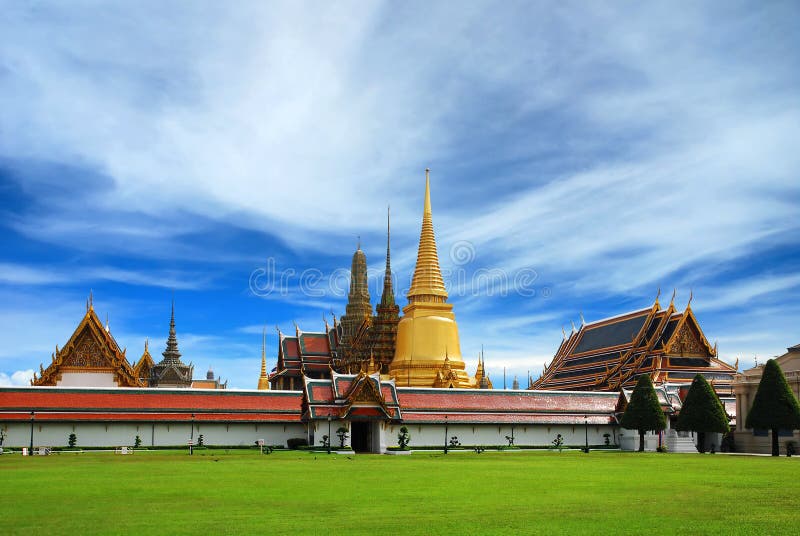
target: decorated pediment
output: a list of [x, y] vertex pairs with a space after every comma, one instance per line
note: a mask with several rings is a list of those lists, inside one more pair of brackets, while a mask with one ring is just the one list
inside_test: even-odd
[[40, 366], [40, 374], [35, 376], [31, 383], [37, 386], [58, 385], [63, 372], [112, 372], [116, 383], [120, 386], [129, 387], [139, 387], [144, 386], [125, 357], [125, 351], [120, 349], [107, 327], [103, 326], [89, 301], [86, 314], [65, 346], [60, 350], [56, 346], [56, 351], [51, 357], [51, 363], [46, 369]]
[[694, 356], [709, 357], [713, 356], [713, 351], [706, 340], [692, 315], [685, 315], [684, 320], [673, 335], [667, 347], [667, 354], [675, 356]]

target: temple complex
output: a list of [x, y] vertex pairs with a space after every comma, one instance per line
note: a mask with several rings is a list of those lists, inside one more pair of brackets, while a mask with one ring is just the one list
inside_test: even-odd
[[696, 374], [703, 374], [720, 396], [731, 396], [731, 383], [737, 370], [718, 358], [716, 347], [709, 344], [691, 308], [691, 297], [684, 311], [676, 311], [673, 298], [666, 309], [662, 309], [657, 298], [650, 307], [587, 324], [582, 321], [579, 329], [574, 326], [569, 334], [565, 332], [561, 343], [551, 363], [546, 365], [541, 377], [532, 384], [531, 389], [586, 390], [615, 391], [632, 388], [640, 374], [648, 374], [655, 385], [671, 384], [677, 387], [690, 384]]
[[[398, 386], [410, 386], [448, 388], [492, 388], [492, 384], [485, 372], [483, 355], [480, 359], [475, 377], [468, 377], [461, 354], [458, 329], [440, 269], [432, 221], [429, 171], [426, 169], [426, 182], [423, 206], [423, 214], [417, 260], [406, 307], [401, 318], [394, 294], [390, 247], [390, 223], [387, 211], [387, 245], [382, 295], [373, 315], [368, 286], [366, 256], [359, 244], [351, 262], [350, 285], [345, 313], [338, 322], [334, 315], [332, 328], [326, 321], [323, 332], [305, 332], [295, 325], [295, 336], [286, 336], [278, 329], [278, 352], [276, 370], [267, 377], [273, 389], [301, 390], [304, 377], [317, 379], [330, 378], [330, 373], [351, 374], [379, 372], [385, 379], [393, 379]], [[259, 379], [260, 386], [267, 368], [262, 356], [262, 375]]]

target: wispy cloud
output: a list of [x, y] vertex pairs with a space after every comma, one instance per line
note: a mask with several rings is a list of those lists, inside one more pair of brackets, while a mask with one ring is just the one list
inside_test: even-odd
[[[101, 284], [130, 293], [155, 288], [185, 289], [232, 324], [201, 318], [187, 332], [216, 334], [221, 340], [186, 341], [201, 358], [246, 359], [234, 326], [316, 321], [325, 310], [341, 310], [345, 298], [332, 292], [310, 296], [295, 284], [285, 293], [255, 301], [246, 280], [267, 256], [299, 269], [316, 268], [327, 274], [347, 265], [358, 234], [374, 269], [383, 265], [384, 207], [392, 203], [393, 258], [399, 302], [413, 270], [419, 226], [423, 168], [432, 167], [434, 221], [444, 270], [498, 270], [509, 276], [503, 296], [489, 284], [450, 283], [465, 354], [473, 356], [482, 341], [506, 367], [539, 363], [552, 354], [560, 336], [559, 326], [579, 311], [604, 317], [650, 300], [657, 288], [695, 288], [696, 310], [708, 311], [710, 329], [746, 350], [785, 346], [760, 337], [744, 344], [727, 325], [740, 305], [797, 320], [798, 218], [800, 153], [793, 147], [800, 134], [798, 44], [793, 25], [800, 13], [792, 2], [751, 5], [615, 5], [474, 3], [454, 9], [444, 4], [347, 3], [328, 6], [280, 3], [221, 6], [124, 5], [107, 8], [81, 4], [6, 6], [0, 22], [0, 149], [1, 225], [11, 241], [0, 266], [0, 282], [8, 288], [70, 289]], [[549, 289], [551, 297], [521, 295], [513, 276], [524, 270], [536, 271], [535, 289]], [[50, 347], [65, 335], [45, 319], [32, 340]], [[465, 265], [451, 255], [454, 245], [470, 242], [475, 256]], [[150, 320], [131, 321], [126, 333], [151, 333]], [[59, 296], [36, 305], [47, 310]]]

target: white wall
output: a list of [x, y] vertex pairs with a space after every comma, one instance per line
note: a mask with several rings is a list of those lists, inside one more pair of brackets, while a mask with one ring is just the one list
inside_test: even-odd
[[[187, 445], [192, 433], [190, 423], [92, 423], [82, 422], [72, 423], [34, 422], [34, 445], [55, 447], [68, 445], [68, 436], [72, 433], [77, 434], [77, 446], [95, 447], [102, 446], [114, 447], [119, 446], [132, 446], [137, 435], [141, 437], [142, 447], [157, 446]], [[193, 437], [196, 445], [199, 434], [203, 434], [205, 445], [253, 445], [257, 439], [264, 439], [266, 445], [286, 445], [287, 438], [306, 437], [305, 425], [298, 423], [263, 423], [259, 424], [247, 423], [195, 423]], [[0, 423], [6, 431], [5, 447], [17, 447], [28, 446], [30, 442], [30, 423]]]
[[114, 372], [63, 372], [60, 379], [56, 385], [62, 387], [96, 387], [100, 388], [119, 387], [114, 379]]
[[[558, 434], [562, 434], [564, 445], [573, 446], [581, 446], [585, 444], [586, 431], [584, 425], [514, 425], [514, 444], [518, 446], [550, 446]], [[463, 445], [495, 446], [508, 444], [505, 436], [512, 436], [512, 425], [482, 424], [449, 424], [447, 428], [448, 443], [450, 437], [457, 436], [459, 442]], [[405, 424], [411, 436], [410, 447], [432, 446], [437, 448], [443, 446], [445, 439], [445, 426], [441, 424]], [[603, 434], [609, 433], [611, 445], [615, 444], [616, 427], [611, 425], [588, 425], [588, 441], [590, 445], [602, 445], [606, 443]], [[385, 431], [385, 443], [387, 447], [396, 447], [399, 430], [403, 424], [388, 426]]]

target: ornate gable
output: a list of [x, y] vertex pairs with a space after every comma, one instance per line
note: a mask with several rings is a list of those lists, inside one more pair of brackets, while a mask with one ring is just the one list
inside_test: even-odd
[[64, 372], [109, 372], [114, 374], [114, 381], [121, 387], [145, 387], [128, 362], [124, 350], [120, 350], [116, 342], [97, 316], [90, 301], [87, 305], [87, 313], [62, 350], [57, 349], [51, 357], [53, 362], [45, 369], [40, 365], [40, 375], [35, 375], [30, 384], [36, 386], [56, 386]]
[[149, 344], [146, 340], [144, 352], [139, 360], [134, 367], [134, 375], [146, 384], [148, 384], [152, 369], [155, 364], [149, 351]]
[[702, 357], [711, 357], [715, 355], [715, 351], [705, 338], [691, 310], [687, 308], [686, 312], [666, 346], [668, 355], [677, 356]]

